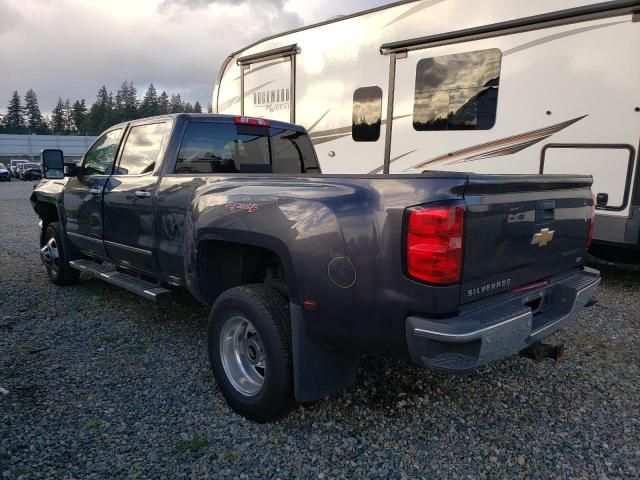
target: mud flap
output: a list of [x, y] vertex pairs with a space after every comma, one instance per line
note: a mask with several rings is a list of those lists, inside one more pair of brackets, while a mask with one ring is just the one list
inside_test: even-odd
[[352, 385], [355, 380], [359, 363], [359, 355], [331, 349], [319, 345], [309, 336], [305, 326], [301, 307], [290, 303], [292, 335], [294, 382], [295, 399], [299, 402], [308, 402], [321, 399]]

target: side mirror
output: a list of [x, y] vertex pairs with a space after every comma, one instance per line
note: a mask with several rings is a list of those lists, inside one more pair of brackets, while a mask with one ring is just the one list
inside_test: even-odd
[[44, 178], [49, 179], [60, 179], [64, 178], [64, 158], [62, 150], [52, 149], [46, 149], [41, 151], [41, 166]]

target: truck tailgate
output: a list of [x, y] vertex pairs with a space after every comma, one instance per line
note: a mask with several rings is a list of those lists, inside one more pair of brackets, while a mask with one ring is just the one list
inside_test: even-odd
[[590, 176], [547, 175], [543, 176], [470, 175], [465, 193], [466, 208], [463, 262], [461, 284], [461, 305], [498, 293], [542, 281], [553, 275], [583, 265], [587, 251], [587, 240], [592, 211], [593, 200], [590, 189], [592, 181]]

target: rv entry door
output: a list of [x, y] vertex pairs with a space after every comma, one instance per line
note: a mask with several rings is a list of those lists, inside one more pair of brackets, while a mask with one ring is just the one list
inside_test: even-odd
[[295, 122], [295, 60], [297, 47], [294, 45], [243, 57], [238, 60], [241, 70], [242, 106], [242, 115], [267, 118], [287, 122]]

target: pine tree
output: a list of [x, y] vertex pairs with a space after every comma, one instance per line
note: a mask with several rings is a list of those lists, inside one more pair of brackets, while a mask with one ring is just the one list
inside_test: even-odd
[[11, 98], [7, 109], [7, 113], [4, 118], [4, 124], [5, 132], [16, 134], [25, 133], [26, 127], [23, 108], [22, 106], [20, 97], [17, 91], [14, 91]]
[[193, 107], [193, 112], [196, 113], [202, 113], [202, 108], [199, 102], [197, 101], [196, 101]]
[[51, 118], [51, 124], [50, 126], [53, 133], [59, 135], [63, 135], [65, 132], [65, 115], [64, 104], [61, 97], [59, 98], [56, 105], [52, 111]]
[[137, 91], [132, 81], [124, 81], [116, 93], [114, 105], [114, 120], [116, 123], [133, 120], [138, 117], [138, 108]]
[[188, 102], [184, 104], [183, 103], [183, 107], [182, 111], [185, 113], [193, 113], [193, 105], [192, 107], [191, 103]]
[[73, 132], [78, 132], [73, 118], [73, 112], [71, 104], [70, 99], [66, 99], [64, 103], [64, 109], [63, 107], [64, 117], [64, 128], [65, 134], [69, 135]]
[[170, 100], [170, 113], [180, 113], [184, 111], [184, 107], [180, 94], [172, 94]]
[[84, 124], [84, 130], [92, 134], [98, 134], [114, 124], [114, 113], [113, 109], [114, 105], [113, 95], [107, 91], [106, 86], [103, 85], [98, 92], [96, 101], [91, 107]]
[[73, 122], [75, 126], [78, 133], [85, 130], [85, 119], [87, 114], [87, 110], [84, 99], [80, 100], [81, 101], [76, 100], [72, 107], [72, 112]]
[[45, 123], [39, 107], [37, 95], [33, 89], [29, 89], [25, 94], [25, 105], [26, 127], [30, 133], [43, 134], [48, 133], [48, 129]]
[[170, 113], [170, 109], [169, 98], [166, 92], [167, 91], [162, 91], [162, 92], [158, 98], [158, 113], [161, 114], [165, 114]]
[[213, 113], [212, 104], [210, 103], [207, 104], [207, 108], [206, 112], [210, 114]]
[[146, 91], [142, 101], [140, 105], [139, 112], [141, 117], [153, 116], [158, 114], [159, 110], [159, 101], [156, 90], [152, 82]]

